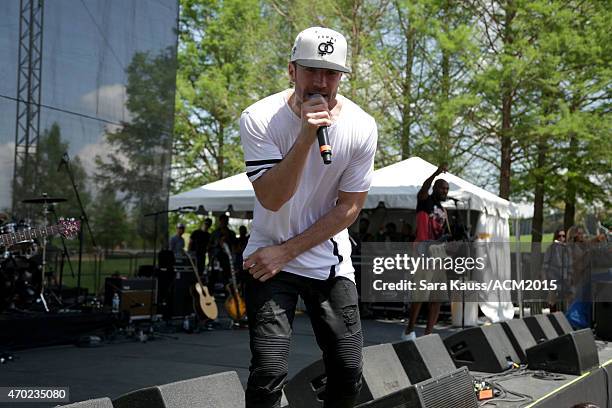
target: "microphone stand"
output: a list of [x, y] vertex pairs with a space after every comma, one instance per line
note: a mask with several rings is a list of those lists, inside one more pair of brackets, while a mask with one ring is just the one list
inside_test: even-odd
[[[59, 237], [62, 243], [62, 249], [63, 247], [59, 278], [58, 287], [59, 295], [59, 299], [63, 301], [63, 276], [65, 260], [67, 260], [68, 265], [71, 272], [72, 279], [75, 277], [74, 270], [66, 244], [64, 236], [60, 233]], [[54, 222], [57, 226], [59, 220], [57, 214], [53, 205], [49, 205], [49, 211], [53, 216]]]
[[158, 227], [159, 215], [164, 214], [174, 213], [178, 212], [183, 213], [195, 212], [195, 207], [188, 206], [190, 207], [180, 207], [176, 209], [172, 210], [162, 210], [155, 212], [144, 214], [144, 217], [151, 217], [151, 216], [155, 217], [154, 220], [155, 227], [154, 228], [154, 238], [153, 259], [153, 268], [155, 269], [157, 262], [156, 258], [158, 235]]
[[[464, 225], [464, 231], [462, 239], [463, 241], [468, 243], [467, 248], [467, 257], [469, 258], [471, 255], [470, 247], [471, 243], [471, 226], [465, 226], [461, 217], [458, 204], [462, 200], [448, 197], [454, 202], [455, 206], [455, 211], [458, 221], [460, 221], [462, 225]], [[461, 328], [465, 330], [465, 274], [462, 274], [461, 281], [462, 279], [462, 319]], [[471, 210], [468, 206], [467, 211]], [[466, 231], [465, 230], [466, 228], [470, 228]]]
[[155, 277], [156, 273], [157, 257], [158, 225], [159, 215], [173, 213], [177, 212], [182, 213], [194, 212], [196, 207], [180, 207], [173, 210], [163, 210], [145, 214], [144, 217], [155, 217], [154, 220], [155, 225], [154, 230], [153, 266], [153, 273], [151, 285], [151, 292], [149, 310], [150, 326], [146, 339], [154, 340], [156, 336], [174, 339], [178, 341], [178, 337], [172, 336], [166, 334], [162, 335], [160, 333], [156, 333], [154, 326], [153, 305], [158, 306], [158, 300], [154, 298], [154, 293], [160, 291], [159, 282]]
[[72, 170], [70, 157], [67, 152], [65, 152], [58, 168], [59, 171], [64, 163], [66, 170], [69, 177], [81, 212], [80, 217], [81, 221], [79, 231], [79, 252], [77, 274], [77, 296], [76, 303], [79, 303], [79, 301], [81, 290], [82, 263], [83, 247], [83, 224], [86, 225], [93, 247], [98, 248], [90, 226], [88, 217], [83, 205], [74, 177], [74, 174]]

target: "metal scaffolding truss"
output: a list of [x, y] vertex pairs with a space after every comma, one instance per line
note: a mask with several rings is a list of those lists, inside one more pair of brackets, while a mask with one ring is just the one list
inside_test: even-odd
[[17, 83], [17, 99], [13, 191], [13, 201], [12, 206], [14, 212], [21, 194], [26, 191], [32, 191], [36, 180], [31, 179], [33, 174], [31, 169], [37, 149], [40, 127], [40, 117], [43, 29], [43, 14], [44, 0], [20, 0], [19, 40]]

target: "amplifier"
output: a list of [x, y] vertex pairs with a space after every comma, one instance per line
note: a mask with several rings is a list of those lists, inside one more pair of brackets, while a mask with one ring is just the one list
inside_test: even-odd
[[112, 300], [115, 293], [119, 294], [120, 302], [120, 312], [129, 313], [131, 318], [148, 318], [151, 314], [155, 315], [157, 311], [157, 279], [151, 278], [106, 278], [105, 283], [105, 291], [104, 304], [108, 306], [112, 306]]
[[149, 290], [157, 288], [157, 280], [149, 277], [141, 277], [121, 278], [107, 277], [105, 280], [105, 304], [111, 305], [114, 292], [117, 292], [129, 290]]

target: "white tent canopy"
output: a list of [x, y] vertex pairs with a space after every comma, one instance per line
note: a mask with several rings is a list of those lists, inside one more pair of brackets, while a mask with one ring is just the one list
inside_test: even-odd
[[252, 211], [254, 207], [255, 194], [251, 183], [245, 173], [242, 173], [181, 193], [171, 196], [169, 202], [169, 209], [176, 209], [180, 207], [191, 206], [197, 207], [201, 205], [207, 210], [217, 212], [226, 211], [230, 204], [235, 211]]
[[[366, 201], [364, 208], [375, 208], [381, 201], [385, 203], [385, 208], [416, 208], [417, 200], [416, 196], [423, 183], [438, 168], [432, 164], [418, 157], [413, 157], [408, 159], [380, 169], [375, 171], [370, 192]], [[499, 197], [461, 178], [449, 173], [445, 173], [437, 177], [446, 180], [449, 184], [449, 196], [459, 200], [458, 208], [475, 210], [497, 215], [503, 218], [508, 218], [510, 202]]]
[[[376, 208], [380, 202], [384, 202], [386, 208], [405, 208], [412, 209], [416, 208], [416, 195], [425, 179], [436, 170], [435, 166], [418, 157], [414, 157], [380, 169], [374, 172], [372, 183], [364, 208], [369, 209]], [[235, 211], [253, 211], [255, 196], [252, 186], [245, 173], [241, 173], [170, 197], [169, 209], [174, 209], [185, 206], [196, 206], [203, 205], [206, 210], [215, 211], [226, 211], [230, 204]], [[505, 219], [511, 215], [511, 203], [467, 181], [449, 173], [445, 173], [439, 177], [444, 178], [450, 185], [449, 195], [460, 200], [459, 207], [463, 209], [469, 208], [475, 210], [498, 216]]]

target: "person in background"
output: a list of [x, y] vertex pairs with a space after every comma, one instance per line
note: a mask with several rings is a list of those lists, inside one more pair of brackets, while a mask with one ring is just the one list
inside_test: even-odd
[[226, 214], [221, 214], [218, 218], [218, 225], [211, 235], [209, 246], [209, 263], [215, 266], [215, 259], [222, 270], [213, 270], [209, 277], [210, 290], [215, 290], [215, 284], [220, 283], [224, 286], [228, 282], [230, 275], [230, 259], [225, 250], [223, 244], [226, 243], [231, 251], [236, 240], [236, 234], [229, 226], [229, 216]]
[[209, 218], [207, 218], [201, 223], [200, 228], [193, 231], [190, 236], [188, 251], [195, 253], [197, 269], [199, 274], [202, 274], [205, 268], [206, 254], [211, 235], [209, 231], [213, 221]]
[[372, 234], [368, 232], [370, 224], [370, 223], [369, 219], [365, 218], [361, 218], [359, 222], [359, 232], [358, 237], [359, 243], [364, 242], [369, 242], [374, 240], [374, 238]]
[[[415, 242], [422, 242], [443, 241], [446, 237], [450, 236], [450, 227], [447, 212], [442, 206], [441, 202], [446, 201], [449, 189], [449, 185], [444, 179], [438, 179], [433, 185], [433, 191], [429, 195], [429, 190], [435, 178], [441, 174], [447, 172], [447, 166], [443, 163], [423, 184], [417, 195], [416, 222], [416, 237]], [[411, 305], [409, 322], [405, 329], [401, 335], [401, 340], [412, 340], [416, 339], [414, 328], [423, 302], [413, 302]], [[431, 334], [434, 326], [438, 319], [440, 308], [440, 302], [433, 301], [429, 303], [429, 308], [427, 324], [424, 335]], [[427, 254], [427, 243], [423, 246], [417, 246], [417, 251]]]
[[573, 225], [567, 231], [567, 241], [569, 253], [569, 272], [570, 282], [574, 290], [576, 295], [584, 300], [586, 295], [584, 291], [586, 289], [585, 285], [588, 281], [590, 270], [589, 272], [588, 258], [591, 247], [587, 244], [605, 241], [605, 235], [599, 235], [587, 240], [583, 226]]
[[176, 256], [182, 256], [184, 249], [185, 245], [185, 241], [182, 236], [185, 231], [185, 224], [179, 223], [176, 227], [176, 234], [171, 237], [169, 244], [170, 249], [174, 254]]
[[569, 262], [568, 251], [566, 245], [566, 234], [563, 228], [559, 228], [554, 232], [553, 242], [548, 248], [545, 253], [543, 263], [541, 280], [556, 280], [558, 284], [558, 291], [548, 291], [548, 296], [547, 300], [551, 313], [561, 309], [558, 303], [558, 296], [561, 295], [564, 301], [569, 289], [565, 282], [569, 277]]
[[402, 223], [401, 232], [401, 240], [404, 242], [414, 242], [416, 238], [415, 234], [414, 234], [412, 225], [404, 222]]
[[243, 267], [243, 256], [242, 254], [246, 248], [248, 243], [249, 237], [246, 226], [243, 225], [239, 227], [239, 236], [236, 238], [233, 251], [234, 255], [234, 264], [238, 273], [238, 278], [241, 284], [245, 279], [248, 275], [248, 272], [245, 271]]

